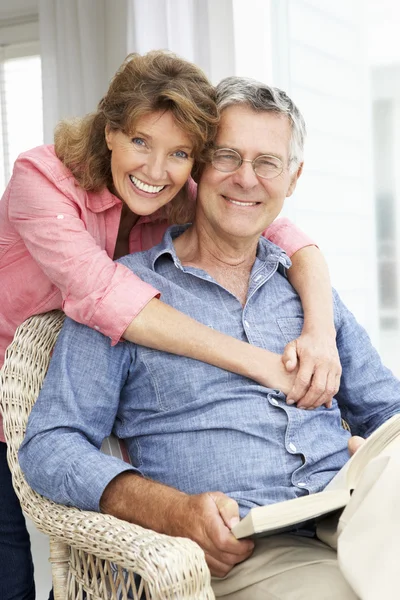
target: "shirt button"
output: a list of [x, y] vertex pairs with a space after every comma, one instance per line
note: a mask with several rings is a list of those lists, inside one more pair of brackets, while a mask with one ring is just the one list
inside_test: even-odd
[[271, 403], [275, 405], [276, 406], [280, 405], [279, 404], [278, 401], [274, 398], [272, 398], [271, 401]]
[[296, 452], [297, 450], [296, 446], [292, 443], [289, 443], [289, 448], [292, 452]]
[[100, 327], [96, 325], [95, 324], [94, 328], [96, 331], [100, 331]]
[[297, 486], [301, 487], [305, 487], [306, 485], [307, 484], [303, 482], [299, 482], [298, 481]]
[[58, 214], [57, 217], [57, 219], [64, 219], [64, 215], [62, 214]]
[[244, 323], [246, 327], [249, 327], [249, 322], [246, 320], [244, 320]]

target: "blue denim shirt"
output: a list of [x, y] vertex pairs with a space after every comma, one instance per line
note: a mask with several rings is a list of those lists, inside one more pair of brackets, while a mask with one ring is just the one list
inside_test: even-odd
[[[30, 485], [42, 494], [60, 503], [97, 511], [104, 488], [119, 473], [132, 468], [148, 477], [192, 494], [213, 490], [222, 491], [237, 500], [242, 517], [251, 507], [290, 499], [322, 490], [348, 458], [347, 443], [349, 435], [341, 426], [341, 415], [349, 422], [353, 433], [366, 436], [400, 409], [400, 383], [382, 364], [366, 333], [334, 292], [337, 341], [343, 372], [340, 389], [331, 409], [323, 407], [310, 411], [286, 405], [284, 395], [279, 391], [263, 387], [249, 379], [194, 360], [124, 342], [113, 347], [102, 334], [67, 319], [57, 342], [50, 368], [39, 398], [31, 414], [26, 437], [20, 451], [21, 464]], [[203, 270], [181, 265], [171, 241], [182, 229], [172, 228], [165, 235], [163, 242], [148, 252], [126, 256], [120, 261], [143, 279], [162, 291], [162, 300], [211, 327], [277, 353], [302, 332], [303, 316], [300, 300], [285, 276], [285, 268], [291, 264], [284, 252], [264, 238], [260, 239], [256, 259], [251, 272], [246, 304], [243, 308], [240, 301]], [[102, 441], [112, 431], [126, 442], [134, 467], [98, 451]]]

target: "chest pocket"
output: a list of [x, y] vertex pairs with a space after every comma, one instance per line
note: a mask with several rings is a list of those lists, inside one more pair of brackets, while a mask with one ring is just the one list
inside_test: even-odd
[[198, 404], [204, 405], [213, 397], [217, 396], [219, 391], [226, 390], [231, 376], [229, 372], [193, 359], [162, 352], [155, 350], [141, 348], [140, 357], [141, 368], [146, 370], [146, 376], [150, 378], [155, 395], [158, 410], [163, 411], [177, 409], [191, 404], [193, 409]]
[[282, 317], [277, 319], [277, 323], [283, 337], [286, 343], [287, 343], [299, 337], [302, 331], [304, 320], [302, 317]]

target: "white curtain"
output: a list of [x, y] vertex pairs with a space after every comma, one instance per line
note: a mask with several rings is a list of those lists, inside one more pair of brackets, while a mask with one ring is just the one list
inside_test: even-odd
[[[145, 52], [155, 48], [167, 48], [181, 56], [196, 63], [204, 70], [213, 83], [218, 82], [221, 78], [235, 73], [235, 61], [234, 24], [235, 4], [244, 0], [128, 0], [129, 8], [129, 19], [128, 42], [131, 51]], [[246, 0], [251, 4], [254, 0]]]
[[209, 71], [208, 7], [208, 0], [130, 0], [128, 4], [129, 8], [129, 18], [128, 43], [130, 50], [143, 53], [153, 49], [168, 49], [201, 66], [205, 71]]
[[241, 0], [39, 0], [40, 33], [42, 60], [44, 116], [44, 138], [47, 143], [52, 142], [54, 126], [61, 118], [85, 114], [93, 110], [104, 93], [113, 74], [129, 52], [143, 53], [152, 49], [166, 48], [201, 66], [214, 84], [226, 76], [234, 74], [246, 63], [245, 74], [267, 79], [263, 70], [270, 41], [265, 24], [268, 19], [270, 0]]
[[127, 0], [39, 0], [40, 37], [42, 61], [44, 127], [44, 138], [47, 143], [52, 143], [54, 126], [61, 118], [82, 115], [94, 110], [107, 88], [110, 78], [127, 54]]

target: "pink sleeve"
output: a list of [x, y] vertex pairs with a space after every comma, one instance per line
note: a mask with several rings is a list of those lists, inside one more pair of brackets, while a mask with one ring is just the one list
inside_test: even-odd
[[317, 245], [314, 240], [307, 235], [295, 225], [288, 218], [280, 218], [275, 221], [263, 232], [263, 236], [265, 237], [278, 246], [285, 250], [285, 251], [289, 257], [302, 248], [312, 245]]
[[99, 331], [111, 338], [113, 344], [117, 343], [132, 320], [149, 301], [158, 294], [157, 290], [140, 279], [124, 266], [113, 262], [107, 252], [101, 248], [87, 228], [88, 224], [83, 221], [93, 219], [92, 228], [98, 226], [95, 213], [85, 213], [84, 202], [78, 196], [77, 188], [66, 178], [56, 177], [45, 161], [19, 159], [15, 165], [13, 177], [8, 187], [9, 219], [23, 240], [29, 253], [48, 278], [61, 292], [63, 303], [62, 307], [66, 314], [75, 320]]

